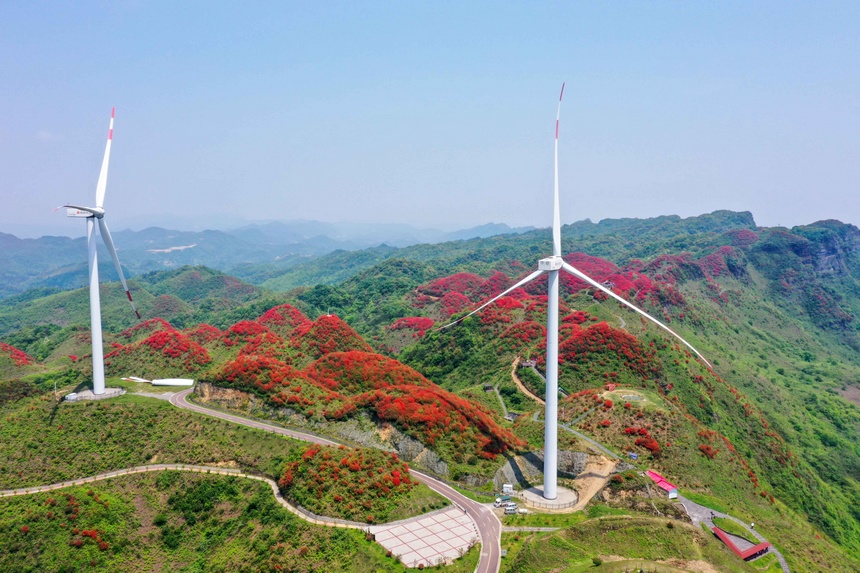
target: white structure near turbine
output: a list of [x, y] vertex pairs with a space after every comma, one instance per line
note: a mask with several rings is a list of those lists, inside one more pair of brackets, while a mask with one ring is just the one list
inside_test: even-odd
[[498, 299], [534, 280], [544, 274], [548, 274], [548, 305], [546, 351], [546, 383], [543, 498], [554, 501], [557, 497], [558, 451], [557, 443], [558, 431], [558, 336], [559, 314], [559, 271], [563, 270], [610, 296], [656, 324], [674, 336], [695, 353], [706, 365], [711, 366], [694, 347], [662, 322], [643, 311], [563, 260], [561, 253], [561, 245], [558, 166], [558, 142], [560, 110], [564, 89], [563, 83], [558, 104], [555, 129], [554, 166], [554, 192], [552, 232], [553, 244], [552, 256], [539, 260], [538, 269], [514, 285], [491, 299], [467, 315], [443, 327], [447, 328], [478, 312]]
[[91, 323], [93, 378], [93, 394], [100, 395], [105, 393], [104, 358], [100, 303], [97, 248], [95, 236], [95, 225], [97, 220], [102, 239], [113, 260], [123, 287], [133, 310], [138, 318], [141, 318], [135, 307], [122, 270], [110, 232], [104, 219], [105, 211], [103, 207], [106, 188], [115, 114], [115, 107], [112, 111], [106, 147], [96, 190], [95, 207], [86, 207], [74, 205], [63, 205], [67, 210], [67, 217], [86, 218], [89, 279], [89, 291]]

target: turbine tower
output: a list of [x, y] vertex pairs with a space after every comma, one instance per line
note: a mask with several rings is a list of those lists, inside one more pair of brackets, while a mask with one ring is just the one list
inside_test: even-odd
[[560, 110], [564, 89], [563, 83], [559, 99], [555, 129], [554, 166], [554, 193], [552, 235], [553, 239], [553, 251], [551, 256], [538, 261], [538, 269], [511, 287], [491, 299], [470, 313], [441, 328], [447, 328], [478, 312], [498, 299], [534, 280], [544, 274], [548, 274], [548, 304], [546, 354], [546, 395], [544, 457], [544, 482], [543, 497], [549, 501], [557, 498], [558, 451], [557, 446], [558, 423], [558, 355], [559, 291], [559, 272], [562, 270], [582, 280], [640, 314], [671, 334], [691, 350], [710, 368], [708, 361], [688, 342], [662, 322], [643, 311], [563, 260], [561, 253], [558, 164], [558, 142]]
[[109, 159], [112, 141], [115, 112], [115, 108], [112, 108], [109, 130], [105, 151], [96, 190], [95, 207], [88, 207], [73, 205], [63, 205], [67, 210], [67, 217], [86, 218], [89, 279], [89, 291], [91, 322], [93, 374], [93, 393], [97, 395], [105, 394], [104, 364], [97, 254], [97, 246], [95, 236], [95, 225], [97, 220], [101, 237], [112, 258], [121, 282], [133, 310], [139, 320], [140, 316], [134, 304], [119, 261], [110, 232], [104, 219], [105, 211], [103, 207], [108, 173]]

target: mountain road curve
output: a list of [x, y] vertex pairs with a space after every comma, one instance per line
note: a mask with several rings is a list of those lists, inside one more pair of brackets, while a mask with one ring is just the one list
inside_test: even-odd
[[[497, 573], [500, 567], [501, 549], [500, 543], [501, 523], [491, 509], [480, 503], [476, 502], [461, 494], [445, 483], [419, 471], [410, 468], [411, 472], [421, 479], [429, 487], [462, 509], [474, 522], [480, 537], [481, 554], [475, 573]], [[191, 388], [174, 394], [170, 399], [170, 403], [174, 406], [246, 426], [317, 444], [336, 446], [341, 444], [315, 435], [288, 429], [201, 406], [188, 401], [187, 396], [195, 390]]]

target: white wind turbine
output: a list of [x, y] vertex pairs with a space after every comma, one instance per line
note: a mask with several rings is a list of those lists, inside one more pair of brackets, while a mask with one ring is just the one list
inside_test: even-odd
[[115, 113], [115, 108], [112, 108], [109, 130], [106, 147], [96, 190], [95, 207], [88, 207], [73, 205], [63, 205], [67, 210], [67, 217], [86, 218], [89, 277], [89, 289], [91, 324], [93, 375], [93, 393], [97, 395], [104, 394], [105, 390], [104, 364], [97, 254], [97, 246], [95, 236], [95, 224], [97, 220], [102, 239], [113, 260], [121, 282], [135, 315], [140, 319], [140, 315], [135, 307], [118, 258], [110, 232], [104, 219], [105, 211], [103, 207], [106, 187]]
[[560, 109], [564, 88], [563, 83], [558, 105], [555, 132], [554, 196], [552, 233], [553, 237], [553, 255], [538, 261], [538, 269], [514, 285], [485, 303], [467, 315], [443, 327], [447, 328], [478, 312], [498, 299], [534, 280], [544, 274], [548, 274], [548, 306], [546, 352], [546, 383], [544, 467], [544, 482], [543, 497], [548, 500], [554, 500], [557, 496], [557, 465], [558, 357], [559, 289], [559, 271], [563, 270], [605, 293], [656, 324], [674, 336], [695, 353], [706, 365], [711, 366], [694, 347], [662, 322], [643, 311], [563, 260], [561, 254], [558, 169], [558, 140]]

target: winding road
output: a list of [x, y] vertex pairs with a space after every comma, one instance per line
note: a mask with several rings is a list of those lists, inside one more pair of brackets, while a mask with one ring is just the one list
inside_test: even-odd
[[[410, 472], [420, 478], [428, 487], [462, 508], [475, 524], [479, 533], [481, 545], [481, 553], [476, 573], [497, 573], [500, 567], [501, 549], [500, 543], [501, 535], [501, 522], [491, 509], [464, 496], [443, 482], [421, 472], [410, 468]], [[249, 427], [258, 429], [317, 444], [336, 446], [341, 444], [312, 434], [292, 430], [208, 408], [187, 401], [187, 396], [193, 392], [192, 388], [174, 394], [170, 399], [170, 403], [177, 407]]]

